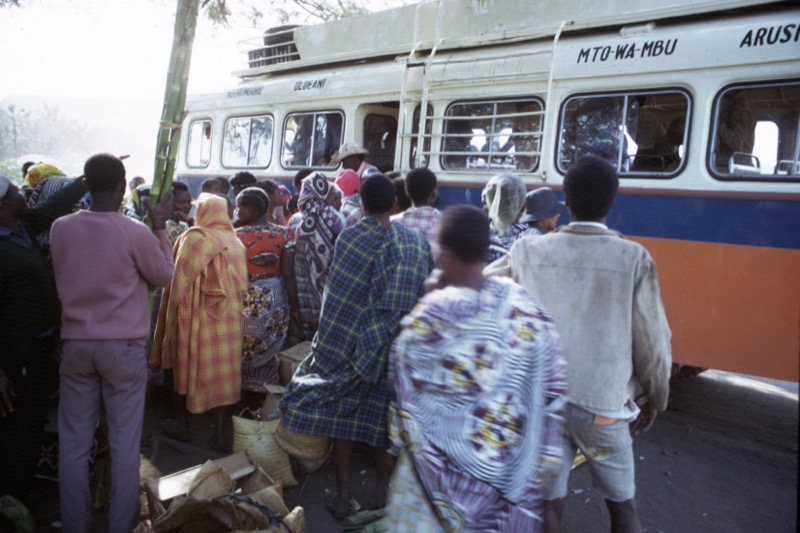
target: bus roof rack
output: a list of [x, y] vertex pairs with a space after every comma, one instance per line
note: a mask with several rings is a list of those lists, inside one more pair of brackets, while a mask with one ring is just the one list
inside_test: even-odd
[[306, 68], [335, 63], [344, 63], [431, 50], [436, 47], [439, 51], [551, 37], [555, 35], [566, 21], [565, 31], [571, 31], [648, 22], [652, 20], [686, 16], [749, 7], [760, 4], [787, 3], [780, 0], [659, 0], [625, 0], [593, 4], [592, 9], [576, 12], [573, 3], [556, 0], [506, 0], [500, 1], [432, 0], [384, 11], [307, 26], [283, 26], [267, 30], [264, 35], [241, 41], [240, 46], [247, 54], [248, 69], [234, 72], [235, 76], [242, 78], [256, 77], [274, 72]]

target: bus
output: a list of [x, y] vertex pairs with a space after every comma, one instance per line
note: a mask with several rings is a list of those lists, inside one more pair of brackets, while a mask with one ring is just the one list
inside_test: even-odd
[[368, 162], [385, 171], [429, 167], [439, 179], [440, 207], [461, 203], [480, 205], [481, 188], [496, 173], [514, 172], [531, 188], [548, 185], [560, 195], [564, 175], [572, 160], [590, 153], [607, 159], [618, 171], [621, 187], [607, 224], [646, 247], [658, 265], [662, 294], [672, 332], [673, 359], [676, 363], [794, 381], [800, 379], [800, 9], [791, 2], [741, 0], [627, 0], [591, 5], [571, 0], [555, 2], [438, 0], [316, 25], [275, 27], [244, 44], [246, 67], [235, 71], [231, 89], [218, 94], [189, 96], [175, 175], [197, 194], [202, 180], [244, 170], [288, 184], [298, 170], [311, 167], [334, 179], [341, 167], [330, 162], [342, 142], [356, 140], [369, 150]]

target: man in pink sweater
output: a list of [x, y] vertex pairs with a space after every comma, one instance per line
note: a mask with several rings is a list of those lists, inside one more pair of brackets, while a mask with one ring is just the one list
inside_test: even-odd
[[165, 286], [170, 282], [173, 272], [172, 251], [164, 224], [171, 212], [172, 194], [148, 210], [156, 235], [145, 225], [118, 212], [126, 187], [124, 165], [118, 157], [98, 153], [87, 160], [84, 167], [85, 185], [92, 197], [91, 208], [59, 219], [51, 228], [51, 250], [58, 294], [62, 305], [62, 338], [65, 342], [60, 370], [60, 398], [58, 422], [59, 444], [59, 479], [63, 532], [82, 532], [90, 530], [91, 508], [88, 474], [89, 455], [102, 401], [106, 407], [112, 462], [112, 483], [109, 531], [130, 533], [137, 524], [139, 516], [139, 458], [147, 376], [145, 346], [149, 331], [148, 285]]

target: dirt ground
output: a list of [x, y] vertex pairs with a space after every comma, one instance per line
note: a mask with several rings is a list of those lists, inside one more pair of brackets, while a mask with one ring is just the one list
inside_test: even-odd
[[[673, 382], [668, 411], [660, 415], [651, 431], [634, 442], [637, 465], [637, 500], [645, 532], [702, 532], [706, 533], [765, 532], [797, 532], [798, 446], [798, 384], [757, 379], [735, 374], [711, 371], [691, 379]], [[166, 392], [155, 389], [148, 396], [142, 451], [142, 476], [146, 479], [179, 471], [220, 455], [208, 449], [206, 442], [210, 434], [209, 420], [199, 415], [191, 418], [192, 441], [186, 445], [162, 436], [160, 427], [172, 410]], [[338, 532], [340, 527], [327, 511], [324, 500], [334, 486], [331, 464], [311, 474], [298, 476], [298, 486], [284, 491], [289, 510], [298, 504], [304, 507], [308, 532]], [[568, 533], [608, 531], [609, 523], [603, 500], [592, 489], [588, 467], [580, 466], [571, 477], [564, 531]], [[40, 532], [57, 531], [59, 511], [56, 482], [42, 480], [38, 483], [36, 502], [32, 509]], [[351, 470], [351, 495], [363, 504], [369, 501], [374, 480], [373, 463], [366, 450], [356, 450]], [[100, 509], [93, 515], [94, 531], [106, 531], [106, 512]], [[101, 456], [94, 472], [100, 472], [104, 460]]]

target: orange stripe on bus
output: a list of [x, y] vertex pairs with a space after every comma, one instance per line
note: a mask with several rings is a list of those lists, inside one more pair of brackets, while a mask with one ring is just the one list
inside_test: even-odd
[[658, 267], [662, 295], [672, 333], [673, 361], [700, 367], [719, 369], [795, 381], [800, 380], [800, 250], [796, 250], [642, 237], [632, 237], [650, 251]]

